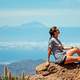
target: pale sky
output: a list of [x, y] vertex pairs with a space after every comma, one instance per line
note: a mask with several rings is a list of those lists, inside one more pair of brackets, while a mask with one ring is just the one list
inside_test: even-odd
[[[45, 57], [47, 54], [47, 48], [49, 36], [47, 31], [44, 31], [48, 29], [44, 27], [52, 27], [53, 25], [57, 25], [61, 30], [61, 41], [65, 42], [66, 46], [69, 44], [69, 46], [76, 45], [78, 45], [80, 42], [80, 36], [79, 38], [80, 32], [80, 0], [0, 0], [0, 63], [5, 62], [17, 60], [25, 59], [29, 57], [30, 59], [39, 58], [43, 56]], [[23, 27], [22, 24], [33, 23], [35, 23], [33, 22], [43, 24], [42, 29], [44, 29], [39, 32], [35, 32], [39, 29], [40, 29], [38, 26], [36, 30], [32, 30], [35, 28], [32, 26], [33, 27], [32, 29], [30, 25], [28, 31], [27, 28], [21, 28]], [[75, 27], [73, 28], [64, 28], [66, 29], [60, 27]], [[27, 52], [28, 50], [32, 50], [31, 54]], [[45, 51], [46, 55], [43, 55], [43, 54]], [[18, 49], [19, 49], [19, 51], [15, 51]], [[38, 55], [41, 53], [42, 53], [42, 55]], [[18, 29], [16, 28], [14, 27], [18, 27]], [[36, 33], [38, 35], [35, 35]], [[79, 28], [74, 28], [77, 27]], [[34, 38], [35, 37], [36, 37], [38, 38]], [[23, 51], [24, 50], [25, 48], [25, 51]], [[32, 35], [33, 33], [34, 35]], [[34, 52], [33, 50], [34, 48]], [[36, 52], [36, 56], [35, 54]], [[21, 30], [22, 29], [24, 30]], [[38, 42], [37, 40], [38, 39]], [[71, 43], [68, 43], [69, 42]], [[21, 51], [22, 49], [22, 52]], [[41, 51], [38, 51], [39, 50]]]
[[64, 26], [80, 26], [80, 1], [78, 0], [0, 0], [0, 26], [4, 25], [8, 25], [11, 26], [20, 25], [26, 23], [34, 22], [36, 21], [44, 24], [48, 27], [49, 27], [53, 25]]

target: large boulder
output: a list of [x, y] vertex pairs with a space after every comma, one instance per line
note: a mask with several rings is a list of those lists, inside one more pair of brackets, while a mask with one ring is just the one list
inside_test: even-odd
[[76, 63], [67, 64], [63, 65], [59, 65], [54, 63], [50, 63], [50, 65], [46, 67], [46, 63], [43, 63], [39, 65], [36, 67], [36, 73], [37, 75], [41, 75], [45, 78], [47, 79], [45, 80], [80, 80], [80, 64]]

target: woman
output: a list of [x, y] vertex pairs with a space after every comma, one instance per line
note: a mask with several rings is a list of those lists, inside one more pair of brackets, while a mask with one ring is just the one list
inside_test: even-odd
[[80, 56], [76, 57], [73, 56], [73, 54], [78, 53], [76, 54], [80, 55], [80, 49], [76, 48], [64, 48], [62, 44], [58, 38], [60, 33], [59, 29], [55, 26], [51, 28], [49, 32], [50, 33], [50, 37], [48, 47], [48, 65], [50, 61], [50, 55], [53, 54], [55, 58], [55, 63], [61, 64], [65, 64], [75, 62], [80, 62]]

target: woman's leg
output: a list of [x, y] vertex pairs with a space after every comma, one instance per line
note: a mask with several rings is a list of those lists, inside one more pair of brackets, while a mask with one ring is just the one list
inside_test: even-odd
[[76, 52], [78, 55], [79, 57], [80, 55], [80, 49], [78, 47], [76, 51]]
[[80, 56], [78, 57], [73, 57], [73, 54], [77, 53], [80, 54], [79, 50], [80, 52], [80, 50], [76, 48], [74, 48], [66, 52], [66, 55], [67, 57], [65, 61], [65, 65], [66, 63], [79, 62], [80, 62]]
[[80, 49], [76, 48], [74, 48], [67, 51], [67, 56], [73, 56], [73, 54], [77, 53], [80, 57]]
[[79, 57], [67, 56], [67, 57], [64, 63], [67, 64], [68, 63], [79, 62], [80, 62], [80, 57]]

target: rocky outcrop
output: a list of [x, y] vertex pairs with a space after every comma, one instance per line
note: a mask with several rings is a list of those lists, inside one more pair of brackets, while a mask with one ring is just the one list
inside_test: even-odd
[[[38, 65], [36, 68], [36, 72], [37, 76], [36, 74], [36, 79], [33, 80], [39, 80], [39, 78], [42, 78], [42, 80], [80, 80], [80, 63], [74, 63], [62, 65], [54, 64], [55, 63], [50, 63], [50, 65], [48, 66], [46, 66], [46, 63], [45, 63]], [[34, 78], [35, 78], [35, 77], [34, 76]]]
[[46, 61], [45, 63], [39, 64], [36, 68], [36, 74], [35, 75], [31, 75], [30, 77], [30, 75], [25, 77], [25, 80], [80, 80], [80, 63], [74, 63], [62, 65], [56, 64], [51, 62], [49, 66], [46, 66]]

